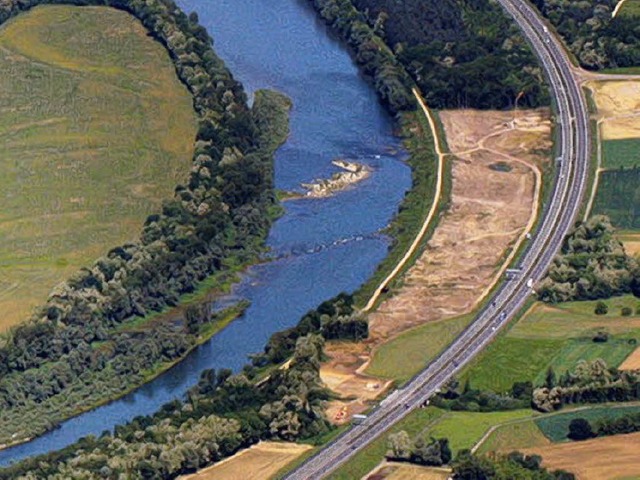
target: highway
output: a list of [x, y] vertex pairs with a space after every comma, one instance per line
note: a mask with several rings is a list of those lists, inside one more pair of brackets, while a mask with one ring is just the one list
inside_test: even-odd
[[551, 198], [543, 212], [541, 223], [517, 266], [522, 270], [515, 280], [504, 282], [466, 330], [461, 333], [452, 344], [400, 390], [395, 391], [375, 408], [361, 425], [353, 426], [284, 478], [291, 480], [321, 479], [331, 473], [430, 397], [449, 379], [460, 370], [494, 338], [498, 332], [520, 309], [531, 294], [530, 281], [537, 282], [543, 277], [575, 219], [585, 190], [589, 168], [590, 148], [589, 118], [585, 100], [572, 71], [571, 65], [561, 44], [548, 30], [537, 12], [523, 0], [498, 0], [501, 6], [517, 23], [541, 62], [556, 105], [557, 114], [559, 163], [557, 169], [554, 189]]

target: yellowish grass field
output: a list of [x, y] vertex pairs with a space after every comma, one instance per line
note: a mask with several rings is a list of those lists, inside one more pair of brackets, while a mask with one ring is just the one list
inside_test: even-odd
[[393, 467], [389, 467], [391, 472], [383, 477], [386, 480], [446, 480], [451, 476], [451, 471], [446, 469], [439, 469], [414, 465], [397, 464], [393, 464]]
[[627, 357], [624, 362], [620, 365], [619, 369], [624, 370], [635, 370], [640, 369], [640, 347], [634, 350], [632, 354]]
[[602, 480], [640, 477], [640, 461], [638, 461], [638, 452], [640, 452], [640, 433], [603, 437], [585, 441], [555, 444], [523, 450], [526, 453], [534, 453], [543, 456], [543, 465], [552, 469], [564, 469], [576, 474], [579, 480]]
[[598, 108], [598, 112], [604, 119], [602, 127], [603, 140], [612, 140], [634, 138], [640, 138], [640, 92], [640, 81], [626, 80], [622, 81], [611, 81], [589, 82], [588, 86], [593, 92], [595, 101]]
[[290, 443], [262, 442], [250, 448], [243, 450], [232, 457], [192, 475], [179, 477], [183, 480], [211, 480], [215, 479], [234, 480], [266, 480], [275, 474], [282, 468], [313, 446]]
[[0, 330], [26, 319], [34, 307], [44, 302], [51, 288], [116, 245], [137, 239], [145, 216], [159, 210], [162, 199], [171, 197], [175, 185], [185, 179], [189, 169], [195, 133], [195, 115], [190, 94], [178, 80], [172, 63], [165, 49], [147, 36], [145, 29], [131, 15], [109, 8], [48, 6], [37, 8], [6, 23], [0, 30], [0, 236]]

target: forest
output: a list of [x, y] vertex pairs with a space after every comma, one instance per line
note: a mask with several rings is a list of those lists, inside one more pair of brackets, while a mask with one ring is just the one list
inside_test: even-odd
[[161, 364], [169, 364], [186, 354], [213, 320], [206, 309], [163, 324], [154, 321], [148, 328], [139, 328], [138, 319], [177, 305], [181, 296], [194, 291], [200, 282], [214, 273], [224, 279], [224, 273], [255, 260], [263, 250], [263, 243], [277, 208], [273, 188], [272, 153], [288, 134], [287, 117], [290, 104], [280, 94], [259, 92], [252, 110], [247, 105], [245, 92], [212, 49], [212, 40], [194, 13], [187, 16], [170, 0], [65, 0], [57, 1], [24, 0], [0, 2], [0, 23], [30, 8], [46, 3], [108, 6], [128, 12], [139, 19], [153, 37], [167, 48], [178, 76], [191, 93], [199, 120], [191, 169], [184, 184], [176, 186], [174, 198], [164, 201], [161, 211], [146, 218], [139, 241], [115, 247], [89, 267], [83, 269], [53, 290], [47, 301], [30, 320], [7, 333], [0, 343], [0, 420], [4, 427], [0, 444], [13, 437], [23, 438], [45, 432], [66, 416], [122, 394], [142, 382]]
[[[415, 84], [419, 86], [428, 105], [435, 108], [510, 108], [517, 104], [524, 107], [535, 107], [549, 104], [549, 97], [540, 67], [517, 27], [503, 12], [498, 5], [487, 0], [407, 1], [399, 2], [392, 0], [312, 0], [321, 15], [355, 50], [358, 63], [364, 66], [365, 73], [374, 72], [374, 83], [378, 91], [392, 92], [399, 97], [403, 97], [401, 85], [407, 85], [395, 62], [399, 62]], [[395, 110], [403, 108], [403, 102], [395, 102]], [[376, 55], [363, 55], [365, 48]], [[366, 35], [366, 43], [359, 40]]]
[[637, 26], [640, 19], [636, 16], [624, 15], [611, 16], [619, 0], [596, 0], [592, 2], [564, 0], [531, 0], [540, 11], [555, 27], [569, 49], [576, 57], [582, 67], [592, 70], [598, 70], [606, 68], [619, 68], [640, 66], [640, 31]]

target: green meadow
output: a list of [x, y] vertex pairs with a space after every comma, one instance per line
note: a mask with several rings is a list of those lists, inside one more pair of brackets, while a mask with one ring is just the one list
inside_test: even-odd
[[33, 308], [45, 300], [52, 287], [115, 246], [136, 239], [147, 215], [159, 210], [162, 199], [171, 197], [176, 184], [184, 180], [190, 167], [196, 123], [190, 94], [178, 80], [166, 49], [146, 35], [145, 29], [130, 15], [110, 8], [48, 6], [37, 8], [6, 23], [0, 30], [0, 149], [0, 188], [2, 199], [0, 210], [0, 280], [0, 330], [28, 317]]

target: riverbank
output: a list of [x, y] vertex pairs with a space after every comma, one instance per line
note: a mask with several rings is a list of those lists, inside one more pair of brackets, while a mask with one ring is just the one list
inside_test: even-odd
[[[208, 66], [208, 75], [219, 75], [218, 89], [223, 89], [225, 79], [234, 86], [237, 98], [229, 91], [191, 92], [199, 115], [213, 113], [211, 94], [224, 97], [227, 107], [235, 111], [233, 121], [246, 122], [250, 127], [250, 141], [239, 136], [248, 134], [239, 126], [237, 136], [222, 153], [207, 138], [213, 135], [237, 135], [231, 119], [220, 121], [219, 132], [214, 134], [200, 123], [198, 138], [189, 154], [193, 156], [188, 186], [176, 186], [176, 198], [166, 202], [162, 213], [148, 216], [139, 241], [116, 248], [54, 289], [38, 317], [14, 330], [2, 350], [0, 370], [0, 440], [7, 448], [51, 431], [68, 419], [119, 399], [166, 372], [244, 312], [248, 304], [244, 302], [208, 317], [207, 308], [196, 313], [181, 309], [199, 298], [224, 293], [237, 278], [237, 273], [259, 262], [271, 222], [282, 212], [273, 199], [273, 155], [289, 134], [288, 119], [291, 101], [282, 94], [268, 91], [256, 91], [252, 110], [248, 110], [242, 90], [221, 63]], [[74, 17], [75, 13], [85, 16], [85, 37], [93, 37], [113, 10], [105, 7], [84, 8], [46, 5], [18, 15], [9, 25], [15, 30], [36, 17], [46, 27], [47, 11]], [[128, 14], [115, 12], [142, 30], [142, 25]], [[193, 81], [188, 72], [179, 72], [181, 81], [188, 85]], [[172, 13], [160, 11], [154, 13], [170, 23]], [[234, 238], [233, 244], [220, 238], [219, 230]], [[210, 180], [213, 174], [224, 186], [218, 190]], [[9, 362], [10, 358], [21, 358], [20, 362]], [[57, 52], [55, 42], [48, 46]], [[209, 285], [214, 291], [202, 292]]]

